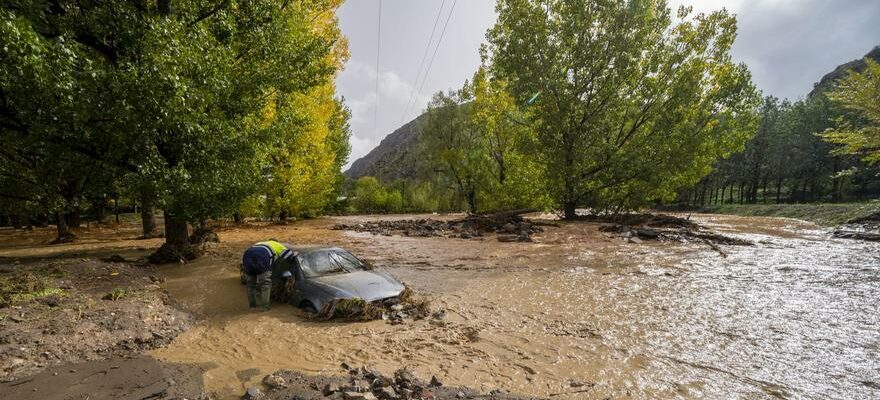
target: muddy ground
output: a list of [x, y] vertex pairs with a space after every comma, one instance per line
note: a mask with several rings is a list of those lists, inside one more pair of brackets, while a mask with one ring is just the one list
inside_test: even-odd
[[[231, 226], [218, 231], [222, 243], [209, 245], [209, 255], [189, 264], [126, 272], [143, 299], [162, 298], [197, 321], [173, 340], [145, 353], [133, 347], [127, 355], [141, 354], [164, 371], [150, 376], [199, 376], [205, 394], [218, 398], [239, 398], [248, 388], [257, 387], [276, 398], [289, 398], [297, 388], [318, 391], [316, 380], [348, 378], [339, 364], [366, 367], [390, 378], [402, 366], [427, 383], [433, 375], [448, 388], [467, 387], [475, 393], [512, 393], [543, 398], [877, 398], [880, 394], [878, 346], [880, 258], [879, 244], [833, 238], [830, 231], [795, 220], [704, 215], [692, 217], [698, 222], [753, 246], [708, 245], [701, 241], [635, 241], [619, 232], [602, 232], [600, 223], [585, 221], [565, 223], [531, 235], [532, 242], [500, 242], [492, 236], [469, 238], [387, 236], [331, 229], [340, 224], [363, 224], [378, 220], [444, 218], [438, 215], [328, 217], [286, 225]], [[428, 296], [444, 316], [392, 325], [382, 321], [351, 323], [310, 321], [299, 311], [281, 304], [264, 313], [249, 312], [237, 272], [240, 254], [250, 243], [268, 238], [300, 244], [338, 244], [393, 274], [421, 294]], [[96, 276], [111, 275], [115, 264], [96, 261], [117, 253], [129, 260], [145, 256], [160, 240], [136, 240], [136, 226], [81, 233], [83, 242], [45, 247], [53, 232], [0, 233], [0, 255], [5, 266], [57, 264], [93, 266]], [[42, 379], [61, 375], [72, 359], [32, 364], [29, 371], [43, 371]], [[261, 381], [280, 369], [296, 384], [275, 392]], [[31, 336], [18, 332], [33, 342], [42, 336], [41, 325], [34, 322]], [[160, 278], [160, 290], [150, 289], [149, 274]], [[103, 307], [118, 307], [119, 301], [93, 300]], [[133, 386], [163, 385], [168, 380], [156, 379]], [[88, 293], [98, 296], [115, 284]], [[107, 346], [123, 349], [118, 343], [108, 339]], [[110, 377], [121, 368], [102, 370]], [[24, 383], [13, 393], [26, 394]], [[199, 379], [182, 379], [185, 387]], [[25, 398], [46, 398], [34, 392]]]

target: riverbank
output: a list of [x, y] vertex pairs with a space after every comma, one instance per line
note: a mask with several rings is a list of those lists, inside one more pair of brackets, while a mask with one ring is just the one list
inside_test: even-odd
[[880, 201], [862, 203], [828, 203], [806, 204], [729, 204], [710, 206], [706, 206], [694, 211], [701, 213], [734, 215], [743, 216], [778, 217], [799, 219], [815, 223], [824, 226], [837, 226], [856, 219], [865, 218], [880, 213]]

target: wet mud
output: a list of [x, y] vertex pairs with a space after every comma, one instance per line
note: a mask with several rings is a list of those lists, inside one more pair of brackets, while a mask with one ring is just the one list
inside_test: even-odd
[[[190, 263], [161, 267], [162, 286], [178, 305], [201, 321], [168, 344], [147, 354], [166, 364], [204, 366], [204, 389], [220, 398], [238, 398], [248, 387], [261, 386], [263, 377], [280, 369], [309, 375], [338, 376], [340, 363], [369, 367], [388, 377], [403, 366], [423, 377], [435, 376], [447, 385], [468, 387], [483, 394], [498, 389], [541, 398], [832, 398], [867, 399], [880, 397], [880, 330], [876, 329], [880, 320], [880, 243], [833, 238], [830, 231], [792, 219], [698, 215], [691, 218], [717, 232], [754, 243], [753, 247], [720, 245], [727, 257], [700, 243], [646, 241], [638, 243], [600, 231], [598, 222], [563, 222], [533, 235], [531, 243], [502, 243], [490, 238], [451, 240], [441, 237], [386, 236], [332, 229], [336, 225], [394, 219], [409, 220], [431, 217], [409, 215], [396, 217], [365, 216], [324, 218], [287, 225], [251, 225], [218, 229], [221, 243], [208, 245], [208, 255]], [[310, 321], [302, 311], [277, 303], [270, 312], [250, 312], [238, 276], [239, 255], [250, 243], [268, 238], [299, 244], [332, 244], [342, 246], [395, 276], [431, 301], [432, 309], [445, 311], [442, 317], [391, 325], [381, 321], [351, 323]], [[118, 251], [145, 243], [106, 241]], [[24, 254], [27, 246], [3, 249], [3, 253]], [[69, 249], [62, 252], [90, 251], [88, 242]]]

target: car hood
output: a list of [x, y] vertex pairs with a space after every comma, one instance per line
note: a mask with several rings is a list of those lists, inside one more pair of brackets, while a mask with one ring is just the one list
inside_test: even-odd
[[374, 270], [337, 274], [311, 278], [310, 280], [320, 286], [325, 286], [333, 289], [341, 295], [352, 298], [357, 297], [369, 302], [391, 297], [398, 296], [404, 287], [401, 283], [386, 273]]

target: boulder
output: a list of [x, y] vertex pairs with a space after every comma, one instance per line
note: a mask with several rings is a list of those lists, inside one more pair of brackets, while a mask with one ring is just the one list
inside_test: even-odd
[[247, 400], [257, 400], [264, 399], [265, 395], [259, 388], [255, 387], [249, 387], [241, 398]]

